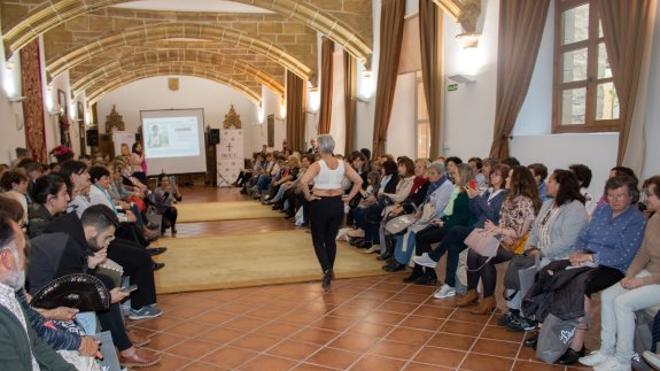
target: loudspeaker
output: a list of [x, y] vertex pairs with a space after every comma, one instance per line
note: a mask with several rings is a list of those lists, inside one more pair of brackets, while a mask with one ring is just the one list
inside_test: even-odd
[[220, 130], [218, 129], [210, 129], [209, 132], [208, 144], [211, 145], [218, 145], [220, 142]]
[[86, 132], [86, 144], [91, 147], [96, 147], [100, 144], [99, 143], [98, 129], [88, 129]]

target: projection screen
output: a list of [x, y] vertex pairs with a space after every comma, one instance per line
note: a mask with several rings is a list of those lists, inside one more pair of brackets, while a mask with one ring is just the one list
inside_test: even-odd
[[156, 175], [162, 172], [173, 174], [206, 172], [206, 161], [204, 145], [204, 109], [194, 109], [146, 110], [140, 111], [145, 157], [148, 169], [147, 175]]

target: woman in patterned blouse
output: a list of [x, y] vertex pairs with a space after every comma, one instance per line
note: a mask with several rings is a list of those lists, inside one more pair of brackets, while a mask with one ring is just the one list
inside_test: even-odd
[[541, 205], [538, 193], [538, 189], [531, 171], [527, 167], [517, 166], [510, 171], [506, 186], [509, 191], [506, 199], [501, 208], [499, 226], [489, 220], [485, 222], [484, 229], [500, 239], [501, 243], [495, 256], [491, 258], [484, 257], [472, 250], [468, 251], [468, 291], [464, 297], [457, 301], [457, 305], [461, 307], [472, 305], [478, 301], [479, 297], [476, 289], [480, 279], [482, 280], [484, 297], [479, 306], [471, 311], [475, 314], [483, 314], [492, 312], [496, 306], [494, 294], [497, 279], [495, 265], [510, 260], [515, 254], [514, 250], [525, 237], [530, 228]]

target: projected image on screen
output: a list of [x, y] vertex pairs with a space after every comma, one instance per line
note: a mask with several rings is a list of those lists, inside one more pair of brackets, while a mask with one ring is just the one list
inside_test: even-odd
[[145, 146], [145, 153], [147, 158], [179, 157], [198, 156], [200, 151], [198, 140], [199, 135], [197, 117], [171, 117], [167, 118], [144, 118]]
[[156, 175], [162, 172], [169, 174], [177, 174], [201, 172], [206, 172], [206, 159], [204, 147], [204, 114], [203, 109], [170, 109], [168, 110], [157, 110], [141, 111], [142, 131], [145, 157], [147, 164], [147, 175]]

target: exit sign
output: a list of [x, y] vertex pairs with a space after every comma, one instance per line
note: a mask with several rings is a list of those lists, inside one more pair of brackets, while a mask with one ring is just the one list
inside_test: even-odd
[[455, 84], [449, 84], [448, 87], [448, 91], [457, 91], [458, 89], [458, 84], [454, 83]]

